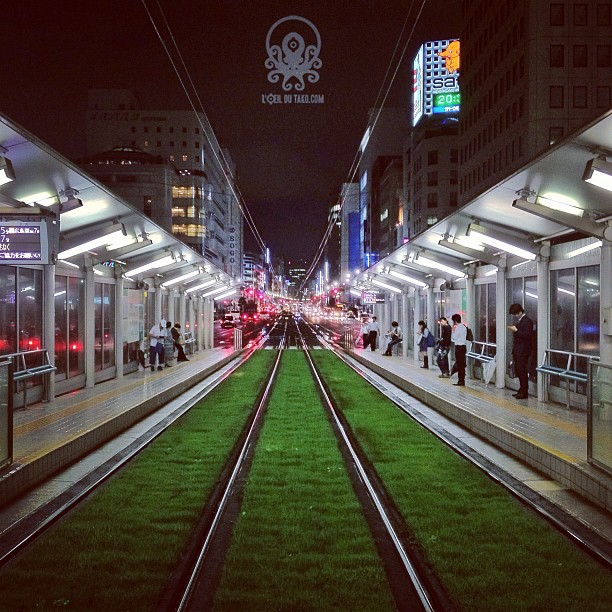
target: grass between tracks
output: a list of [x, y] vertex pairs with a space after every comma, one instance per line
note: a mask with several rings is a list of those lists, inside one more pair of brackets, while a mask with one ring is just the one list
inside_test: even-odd
[[232, 534], [232, 540], [215, 600], [214, 610], [393, 610], [394, 606], [383, 569], [359, 503], [354, 494], [335, 436], [327, 419], [302, 351], [284, 351], [279, 376], [274, 388], [245, 489], [241, 512]]
[[521, 504], [499, 486], [403, 414], [389, 401], [329, 352], [317, 351], [313, 357], [322, 368], [334, 398], [338, 401], [357, 439], [368, 455], [433, 566], [459, 608], [467, 610], [581, 610], [609, 610], [612, 599], [612, 575]]
[[135, 610], [152, 610], [172, 569], [183, 551], [192, 529], [251, 410], [254, 399], [267, 378], [274, 355], [273, 351], [259, 351], [242, 367], [139, 455], [131, 465], [102, 487], [85, 503], [46, 534], [30, 548], [0, 571], [0, 610]]

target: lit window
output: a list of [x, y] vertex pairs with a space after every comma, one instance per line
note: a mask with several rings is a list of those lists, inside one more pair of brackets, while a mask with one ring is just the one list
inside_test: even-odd
[[187, 162], [188, 160], [188, 156], [186, 155], [182, 155], [182, 160], [183, 162]]

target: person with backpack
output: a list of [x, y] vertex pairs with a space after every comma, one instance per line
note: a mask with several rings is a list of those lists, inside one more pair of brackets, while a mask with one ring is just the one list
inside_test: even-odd
[[461, 315], [455, 313], [451, 318], [454, 323], [451, 334], [451, 340], [455, 347], [455, 362], [451, 371], [451, 378], [456, 371], [458, 374], [458, 382], [453, 386], [465, 386], [465, 379], [468, 327], [462, 323]]
[[423, 356], [423, 364], [422, 369], [428, 369], [429, 363], [429, 349], [433, 349], [435, 345], [435, 337], [427, 327], [426, 322], [422, 320], [418, 322], [419, 328], [419, 333], [421, 337], [418, 344], [420, 352]]

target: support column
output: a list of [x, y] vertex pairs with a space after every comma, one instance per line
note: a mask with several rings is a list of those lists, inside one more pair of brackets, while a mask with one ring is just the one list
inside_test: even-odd
[[502, 256], [499, 260], [498, 269], [496, 276], [496, 351], [497, 358], [496, 371], [496, 388], [502, 389], [505, 388], [506, 355], [507, 333], [507, 327], [505, 323], [507, 319], [506, 290], [506, 258]]
[[93, 388], [95, 385], [95, 336], [94, 299], [95, 295], [94, 288], [94, 277], [93, 266], [89, 265], [85, 267], [86, 276], [85, 281], [85, 345], [84, 349], [85, 367], [85, 374], [86, 378], [85, 383], [85, 388]]
[[401, 297], [401, 313], [399, 319], [400, 327], [402, 328], [403, 340], [401, 344], [401, 349], [402, 357], [406, 358], [408, 353], [408, 336], [407, 332], [409, 323], [408, 308], [408, 293], [409, 289], [407, 288], [402, 292]]
[[155, 280], [155, 320], [152, 325], [160, 322], [162, 318], [162, 289], [160, 285], [159, 281]]
[[171, 288], [167, 290], [168, 292], [168, 315], [167, 320], [174, 324], [178, 319], [176, 316], [174, 301], [175, 303], [174, 296], [174, 290]]
[[[539, 256], [537, 263], [537, 293], [538, 297], [537, 304], [537, 354], [531, 356], [539, 364], [541, 357], [548, 345], [551, 312], [549, 296], [549, 257]], [[544, 401], [546, 394], [545, 383], [546, 385], [546, 377], [541, 373], [537, 371], [537, 395], [538, 401]]]
[[475, 292], [475, 279], [476, 271], [474, 265], [470, 265], [467, 272], [468, 276], [466, 280], [466, 318], [465, 322], [473, 331], [475, 328], [476, 321]]
[[604, 239], [601, 249], [600, 278], [600, 298], [601, 318], [602, 322], [600, 334], [600, 360], [602, 364], [612, 365], [612, 284], [610, 280], [612, 277], [612, 241]]
[[115, 356], [116, 376], [117, 380], [123, 378], [123, 371], [124, 367], [123, 360], [124, 329], [123, 322], [124, 298], [123, 292], [124, 286], [124, 280], [120, 268], [115, 268], [116, 271], [115, 276]]
[[183, 328], [185, 328], [187, 323], [186, 310], [186, 294], [184, 289], [180, 290], [179, 303], [179, 307], [178, 320]]
[[429, 329], [435, 331], [436, 326], [435, 323], [435, 301], [434, 290], [433, 286], [428, 286], [426, 289], [426, 305], [427, 311], [426, 315], [424, 319], [426, 322]]
[[418, 321], [422, 319], [421, 306], [420, 308], [419, 290], [417, 289], [414, 297], [415, 301], [414, 306], [413, 334], [414, 339], [413, 346], [413, 356], [414, 360], [418, 363], [419, 353], [418, 341], [420, 340], [420, 336], [417, 335], [418, 327]]
[[[44, 294], [43, 298], [44, 308], [43, 318], [44, 324], [44, 336], [43, 347], [47, 349], [51, 364], [55, 365], [55, 264], [49, 264], [44, 266], [43, 277], [43, 287]], [[47, 377], [48, 383], [45, 400], [50, 402], [55, 396], [55, 372], [51, 372]]]
[[196, 299], [196, 311], [195, 332], [194, 336], [196, 339], [196, 345], [195, 349], [199, 351], [203, 348], [203, 329], [202, 318], [203, 310], [202, 306], [203, 304], [203, 300], [199, 295]]

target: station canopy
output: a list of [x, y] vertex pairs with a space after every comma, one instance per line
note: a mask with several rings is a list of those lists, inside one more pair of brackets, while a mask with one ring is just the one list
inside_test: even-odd
[[[404, 290], [409, 287], [433, 286], [433, 279], [451, 280], [467, 276], [467, 264], [476, 263], [506, 266], [550, 255], [551, 246], [565, 241], [584, 240], [584, 251], [601, 245], [603, 240], [612, 240], [612, 163], [606, 159], [612, 157], [612, 109], [584, 129], [564, 139], [506, 179], [418, 235], [364, 271], [357, 273], [349, 284], [360, 290]], [[606, 189], [586, 181], [595, 172], [607, 187]]]
[[52, 263], [59, 258], [79, 267], [94, 266], [98, 273], [113, 274], [111, 267], [120, 269], [125, 276], [136, 281], [154, 277], [161, 283], [177, 286], [181, 284], [195, 295], [218, 297], [239, 288], [241, 280], [231, 276], [167, 231], [100, 182], [5, 116], [0, 113], [0, 175], [5, 176], [4, 181], [0, 180], [0, 214], [4, 219], [29, 213], [55, 217], [59, 222], [59, 243], [51, 258]]

